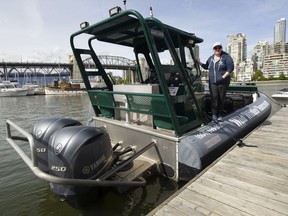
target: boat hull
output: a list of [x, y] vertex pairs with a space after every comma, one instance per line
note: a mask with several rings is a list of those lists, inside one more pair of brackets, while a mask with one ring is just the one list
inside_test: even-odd
[[224, 117], [224, 121], [220, 123], [211, 123], [194, 131], [193, 131], [183, 138], [179, 144], [179, 179], [186, 181], [192, 178], [200, 171], [235, 144], [240, 139], [241, 139], [250, 133], [264, 121], [265, 121], [270, 114], [271, 108], [270, 100], [265, 95], [261, 94], [255, 102], [240, 109]]
[[83, 94], [87, 92], [83, 90], [70, 89], [72, 90], [59, 89], [61, 88], [57, 89], [49, 88], [45, 88], [45, 95], [68, 95]]
[[0, 91], [0, 97], [13, 97], [26, 96], [27, 92], [27, 90], [26, 89], [22, 89], [14, 90], [16, 89], [11, 89], [6, 91], [4, 90], [5, 91]]
[[274, 94], [273, 93], [272, 98], [278, 102], [278, 103], [283, 104], [288, 104], [288, 93], [284, 93], [286, 94]]
[[116, 120], [99, 117], [95, 117], [95, 121], [96, 127], [106, 127], [113, 142], [117, 142], [121, 141], [125, 145], [136, 145], [138, 149], [146, 146], [151, 140], [156, 142], [160, 155], [154, 150], [149, 150], [142, 155], [158, 164], [161, 172], [171, 178], [177, 181], [181, 180], [186, 181], [190, 180], [206, 166], [226, 151], [235, 144], [237, 140], [244, 137], [263, 122], [269, 115], [271, 111], [271, 107], [270, 100], [264, 95], [260, 94], [255, 102], [240, 109], [224, 117], [224, 122], [219, 124], [211, 123], [189, 132], [180, 137], [177, 137], [166, 130], [154, 129], [142, 127], [135, 124], [131, 124], [120, 122]]

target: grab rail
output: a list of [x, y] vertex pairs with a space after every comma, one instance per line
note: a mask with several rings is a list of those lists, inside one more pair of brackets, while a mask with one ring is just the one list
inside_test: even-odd
[[[36, 176], [48, 182], [59, 184], [68, 185], [94, 186], [110, 187], [115, 186], [130, 186], [137, 187], [146, 185], [146, 180], [143, 178], [137, 178], [137, 180], [129, 181], [117, 180], [101, 180], [108, 177], [104, 175], [97, 179], [71, 179], [54, 176], [42, 171], [38, 168], [38, 164], [34, 141], [32, 135], [20, 127], [10, 120], [6, 120], [6, 135], [7, 135], [6, 139], [8, 142], [14, 149]], [[26, 140], [29, 142], [31, 153], [31, 159], [14, 141], [14, 139], [21, 140]], [[157, 144], [154, 140], [152, 142], [138, 152], [143, 153], [149, 149], [155, 147], [158, 154]], [[12, 127], [25, 137], [20, 137], [12, 136], [11, 127]], [[132, 158], [134, 159], [142, 154], [137, 154], [138, 155]], [[110, 177], [111, 172], [109, 172]]]

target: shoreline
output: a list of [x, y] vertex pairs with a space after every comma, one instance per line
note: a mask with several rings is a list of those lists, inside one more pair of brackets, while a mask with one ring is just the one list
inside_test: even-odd
[[255, 82], [257, 86], [258, 84], [258, 86], [261, 85], [270, 85], [283, 84], [287, 84], [288, 87], [288, 80], [272, 80], [270, 81], [259, 81]]
[[[264, 81], [246, 82], [246, 84], [256, 84], [256, 86], [263, 86], [272, 85], [287, 84], [288, 87], [288, 80], [271, 80], [269, 81]], [[230, 84], [236, 83], [240, 83], [238, 82], [231, 82]]]

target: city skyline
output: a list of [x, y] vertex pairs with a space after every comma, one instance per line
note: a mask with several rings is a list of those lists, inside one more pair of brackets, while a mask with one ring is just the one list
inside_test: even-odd
[[[72, 53], [69, 42], [70, 35], [80, 29], [79, 24], [85, 20], [92, 24], [108, 17], [108, 10], [116, 5], [120, 6], [124, 9], [123, 0], [113, 0], [109, 1], [99, 0], [86, 0], [83, 2], [63, 0], [59, 1], [19, 0], [2, 0], [0, 3], [0, 13], [1, 11], [0, 23], [2, 30], [0, 37], [0, 57], [2, 61], [25, 61], [68, 62], [68, 55]], [[199, 44], [200, 48], [200, 57], [204, 62], [212, 53], [212, 44], [216, 41], [220, 41], [225, 48], [227, 44], [227, 35], [234, 35], [240, 33], [244, 33], [247, 37], [247, 58], [251, 57], [252, 50], [258, 41], [264, 40], [273, 43], [273, 29], [276, 22], [283, 17], [287, 18], [288, 1], [284, 0], [278, 0], [276, 3], [272, 0], [251, 0], [253, 1], [240, 0], [236, 2], [228, 0], [220, 0], [216, 2], [208, 0], [184, 0], [180, 2], [169, 0], [165, 1], [165, 5], [162, 1], [150, 0], [145, 1], [139, 0], [127, 0], [126, 9], [134, 9], [138, 11], [145, 17], [150, 17], [149, 9], [151, 5], [154, 17], [169, 25], [191, 32], [204, 39], [203, 43]], [[113, 55], [113, 50], [109, 50], [104, 52], [104, 48], [100, 48], [101, 52], [108, 55]]]

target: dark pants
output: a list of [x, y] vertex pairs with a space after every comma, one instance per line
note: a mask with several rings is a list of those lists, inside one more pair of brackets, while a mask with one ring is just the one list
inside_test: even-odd
[[209, 87], [211, 98], [211, 103], [212, 115], [214, 115], [218, 116], [222, 115], [223, 108], [224, 104], [224, 100], [226, 95], [227, 89], [230, 83], [230, 80], [229, 82], [221, 83], [222, 84], [209, 83]]

